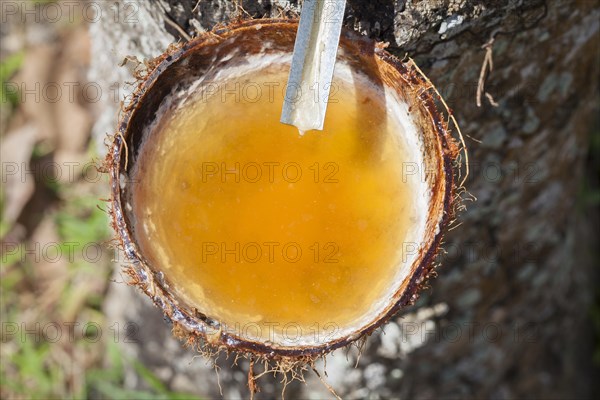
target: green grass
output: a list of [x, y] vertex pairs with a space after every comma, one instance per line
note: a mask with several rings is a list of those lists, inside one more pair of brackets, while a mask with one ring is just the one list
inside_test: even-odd
[[56, 396], [55, 389], [56, 383], [64, 381], [63, 371], [58, 368], [53, 368], [49, 365], [48, 358], [50, 351], [50, 344], [45, 342], [37, 344], [32, 340], [20, 340], [21, 344], [20, 351], [14, 354], [11, 360], [14, 366], [18, 369], [20, 379], [15, 381], [7, 380], [5, 383], [15, 392], [26, 396], [33, 399], [46, 399]]
[[24, 56], [24, 52], [21, 51], [11, 55], [1, 62], [0, 63], [0, 80], [1, 84], [0, 89], [0, 106], [4, 107], [8, 105], [12, 107], [17, 105], [19, 101], [18, 95], [14, 93], [6, 93], [8, 80], [22, 67]]
[[[109, 334], [108, 323], [102, 312], [103, 293], [82, 293], [81, 282], [108, 282], [111, 274], [111, 254], [104, 254], [101, 260], [93, 262], [82, 257], [85, 246], [91, 244], [107, 252], [105, 243], [112, 235], [107, 214], [97, 207], [102, 204], [97, 193], [102, 183], [92, 183], [80, 181], [68, 184], [58, 183], [54, 189], [59, 199], [56, 207], [48, 210], [55, 223], [63, 252], [71, 251], [74, 256], [69, 264], [55, 309], [51, 311], [37, 310], [33, 320], [42, 325], [47, 322], [62, 321], [62, 315], [77, 315], [77, 321], [95, 321], [102, 329], [101, 340], [94, 342], [87, 340], [89, 336], [95, 337], [100, 332], [83, 332], [71, 342], [53, 343], [42, 340], [35, 340], [32, 334], [23, 336], [19, 332], [11, 338], [3, 338], [2, 359], [0, 363], [0, 385], [3, 395], [30, 399], [75, 398], [173, 400], [198, 399], [189, 394], [170, 391], [161, 380], [137, 360], [128, 360]], [[36, 266], [23, 257], [27, 245], [24, 241], [12, 255], [3, 255], [0, 271], [0, 309], [3, 322], [14, 322], [20, 325], [26, 308], [28, 313], [34, 311], [37, 305], [34, 292], [29, 292], [31, 283], [36, 283]], [[134, 371], [145, 384], [147, 390], [129, 390], [124, 388], [126, 371]], [[96, 358], [92, 365], [85, 368], [77, 362], [78, 356], [64, 362], [66, 354], [94, 354]], [[72, 383], [74, 374], [83, 383], [78, 385]], [[22, 299], [28, 297], [34, 303], [23, 303]]]
[[56, 215], [56, 221], [60, 237], [66, 243], [78, 243], [78, 248], [82, 248], [89, 243], [100, 243], [107, 240], [111, 235], [108, 218], [107, 214], [97, 207], [101, 203], [95, 196], [86, 196], [72, 199], [65, 204]]

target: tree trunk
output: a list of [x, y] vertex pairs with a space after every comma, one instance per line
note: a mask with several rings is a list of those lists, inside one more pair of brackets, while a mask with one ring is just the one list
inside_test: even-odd
[[[416, 306], [404, 312], [371, 337], [355, 370], [356, 352], [337, 352], [328, 358], [328, 382], [345, 398], [446, 398], [591, 397], [593, 337], [587, 320], [593, 300], [591, 268], [598, 258], [589, 252], [597, 231], [597, 212], [588, 213], [580, 201], [593, 123], [597, 123], [599, 62], [598, 39], [600, 13], [595, 1], [501, 1], [441, 0], [437, 1], [349, 0], [344, 25], [391, 45], [387, 49], [399, 57], [412, 56], [444, 96], [468, 139], [471, 172], [466, 187], [477, 199], [459, 216], [462, 224], [447, 235], [445, 247], [448, 253], [440, 257], [439, 277], [431, 282], [432, 289], [423, 293]], [[133, 20], [104, 18], [91, 26], [95, 49], [91, 79], [106, 87], [132, 80], [129, 70], [117, 66], [127, 54], [149, 59], [161, 53], [171, 41], [183, 40], [180, 29], [191, 35], [237, 16], [273, 17], [298, 13], [297, 1], [238, 0], [244, 12], [231, 1], [161, 0], [120, 5], [134, 11]], [[210, 398], [219, 396], [216, 374], [201, 360], [191, 361], [195, 354], [170, 338], [170, 330], [158, 311], [130, 287], [114, 284], [109, 295], [108, 318], [139, 324], [138, 342], [121, 344], [174, 389], [191, 391]], [[230, 368], [231, 360], [220, 360], [220, 381], [225, 398], [247, 397], [245, 364]], [[306, 385], [293, 385], [287, 388], [289, 398], [327, 397], [327, 390], [312, 376]], [[107, 102], [95, 129], [98, 138], [115, 129], [118, 104]], [[487, 76], [481, 108], [476, 105], [476, 92], [488, 42], [493, 58], [493, 70]], [[259, 379], [263, 397], [279, 396], [281, 386], [270, 377]], [[132, 372], [127, 385], [141, 385]], [[100, 2], [107, 11], [114, 2]]]

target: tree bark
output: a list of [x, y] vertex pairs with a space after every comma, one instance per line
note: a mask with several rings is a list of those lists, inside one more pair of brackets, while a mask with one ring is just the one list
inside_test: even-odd
[[[445, 247], [448, 253], [440, 257], [439, 277], [431, 282], [432, 290], [423, 293], [416, 306], [404, 312], [371, 337], [356, 369], [354, 350], [346, 357], [340, 351], [328, 358], [328, 382], [345, 398], [545, 398], [590, 397], [594, 394], [591, 353], [594, 345], [588, 317], [593, 300], [592, 268], [597, 259], [589, 255], [597, 229], [597, 212], [585, 215], [579, 196], [585, 172], [592, 127], [597, 121], [599, 81], [599, 9], [594, 1], [477, 1], [467, 0], [409, 1], [387, 0], [369, 1], [349, 0], [344, 25], [390, 45], [387, 49], [399, 57], [411, 56], [441, 91], [468, 140], [471, 172], [466, 187], [477, 198], [459, 218], [462, 224], [447, 235]], [[161, 53], [170, 42], [183, 39], [180, 29], [191, 35], [238, 16], [269, 17], [296, 15], [299, 9], [297, 1], [239, 0], [244, 12], [231, 1], [160, 0], [135, 3], [137, 23], [104, 19], [91, 26], [95, 55], [91, 79], [107, 87], [132, 80], [129, 70], [116, 67], [127, 54], [149, 59]], [[191, 391], [210, 398], [220, 396], [215, 374], [201, 359], [190, 362], [195, 354], [174, 341], [158, 310], [129, 287], [113, 284], [106, 312], [117, 320], [137, 322], [141, 329], [138, 343], [122, 345], [174, 389]], [[220, 381], [225, 398], [247, 396], [245, 365], [230, 368], [231, 361], [220, 360]], [[485, 90], [498, 105], [494, 107], [484, 93], [481, 107], [476, 106], [476, 94], [487, 43], [493, 58], [493, 70], [486, 75]], [[98, 138], [115, 129], [118, 104], [108, 101], [94, 130]], [[327, 397], [327, 392], [313, 376], [307, 385], [289, 386], [289, 398]], [[260, 396], [277, 397], [282, 387], [269, 378], [262, 378]], [[133, 387], [140, 385], [133, 372], [127, 384]], [[124, 297], [134, 305], [123, 309]]]

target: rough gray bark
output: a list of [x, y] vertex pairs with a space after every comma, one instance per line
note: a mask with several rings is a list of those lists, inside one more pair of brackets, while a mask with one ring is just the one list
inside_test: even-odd
[[[412, 310], [408, 310], [370, 338], [357, 369], [353, 368], [357, 354], [336, 352], [328, 361], [329, 382], [346, 398], [506, 398], [529, 397], [558, 398], [592, 396], [591, 338], [587, 317], [593, 295], [589, 247], [598, 230], [577, 206], [577, 197], [584, 174], [588, 143], [598, 105], [599, 48], [598, 43], [600, 12], [594, 1], [497, 1], [445, 0], [421, 2], [391, 0], [349, 1], [345, 25], [390, 44], [389, 50], [398, 56], [411, 55], [446, 97], [464, 133], [482, 143], [470, 140], [471, 174], [466, 187], [478, 198], [461, 216], [462, 225], [447, 235], [447, 255], [441, 257], [438, 277]], [[230, 19], [238, 10], [233, 2], [220, 0], [202, 1], [197, 8], [195, 0], [163, 0], [139, 3], [138, 24], [104, 20], [92, 26], [96, 57], [92, 79], [109, 85], [131, 79], [128, 70], [115, 67], [127, 54], [148, 58], [156, 55], [181, 36], [167, 19], [180, 25], [189, 35]], [[191, 361], [194, 354], [169, 338], [169, 328], [158, 311], [131, 289], [117, 283], [112, 287], [107, 311], [113, 318], [137, 322], [141, 328], [138, 343], [124, 345], [175, 389], [192, 391], [211, 398], [220, 396], [215, 373], [201, 360]], [[247, 397], [245, 365], [229, 368], [231, 361], [219, 360], [224, 398]], [[493, 37], [494, 69], [486, 80], [486, 89], [499, 105], [493, 108], [484, 96], [482, 108], [475, 105], [476, 87], [485, 52], [481, 47]], [[245, 1], [242, 7], [253, 16], [276, 16], [298, 12], [297, 1]], [[313, 376], [306, 385], [289, 386], [289, 398], [327, 398], [327, 392]], [[106, 103], [104, 116], [95, 127], [98, 137], [113, 130], [116, 123], [116, 103]], [[263, 377], [261, 397], [278, 396], [281, 386]], [[127, 384], [138, 385], [133, 374]], [[132, 305], [123, 310], [124, 299]]]

